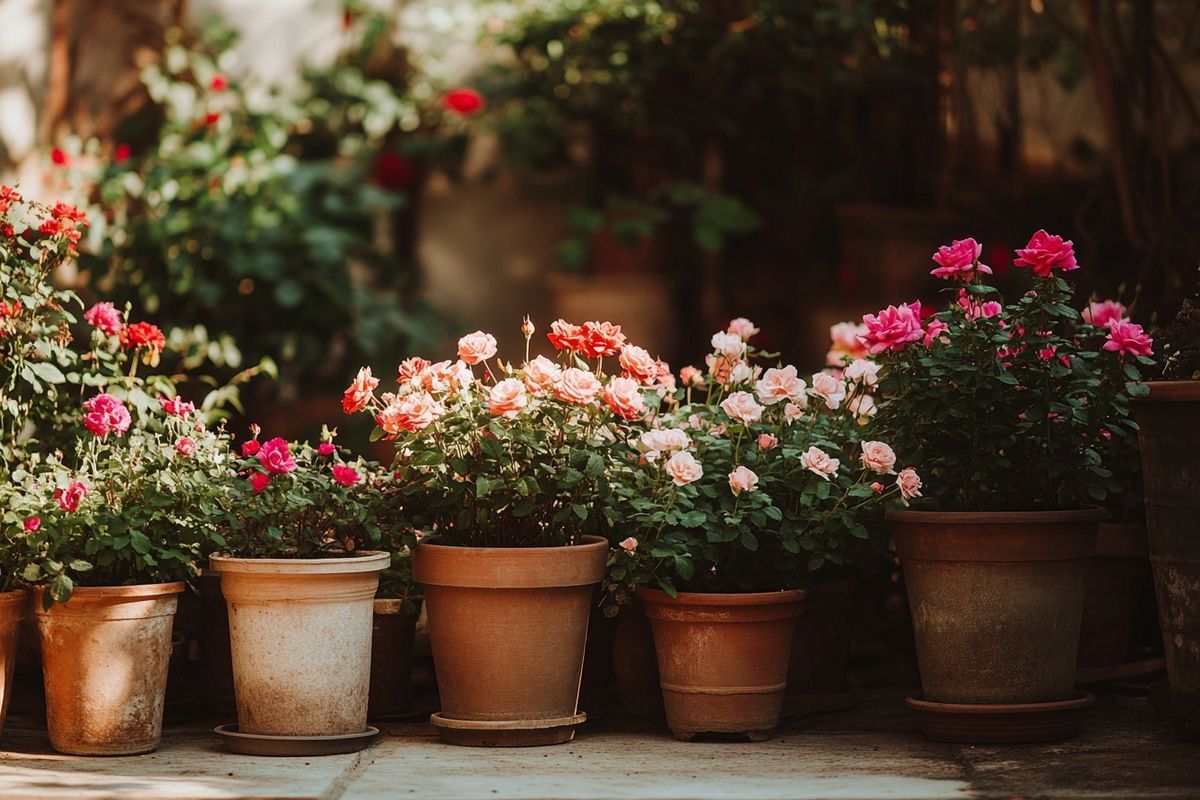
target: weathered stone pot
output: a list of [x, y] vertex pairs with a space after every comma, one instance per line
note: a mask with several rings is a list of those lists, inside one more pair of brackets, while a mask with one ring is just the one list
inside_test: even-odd
[[233, 716], [236, 711], [227, 604], [221, 590], [221, 577], [219, 573], [206, 569], [193, 580], [201, 601], [200, 660], [202, 703], [205, 710], [213, 714]]
[[304, 737], [362, 734], [367, 728], [374, 598], [380, 573], [391, 563], [388, 552], [366, 552], [349, 556], [311, 559], [211, 557], [211, 567], [221, 574], [221, 589], [227, 604], [239, 734]]
[[153, 751], [160, 743], [168, 665], [172, 648], [172, 626], [182, 582], [108, 587], [76, 587], [69, 602], [44, 609], [40, 589], [34, 597], [43, 666], [49, 736], [54, 750], [74, 755], [134, 755]]
[[651, 627], [640, 602], [635, 602], [622, 606], [618, 615], [613, 645], [613, 672], [622, 709], [626, 714], [637, 717], [656, 719], [663, 717], [663, 703], [657, 659]]
[[412, 711], [412, 663], [416, 624], [419, 614], [405, 612], [405, 600], [376, 598], [373, 605], [373, 619], [368, 717], [372, 719], [398, 716]]
[[1100, 522], [1096, 550], [1090, 562], [1085, 581], [1085, 594], [1078, 659], [1078, 666], [1081, 680], [1093, 673], [1099, 674], [1105, 668], [1128, 663], [1132, 658], [1142, 591], [1150, 575], [1146, 526], [1141, 522]]
[[593, 591], [603, 575], [609, 545], [602, 537], [586, 537], [580, 545], [557, 547], [503, 548], [456, 547], [440, 544], [435, 537], [422, 542], [413, 550], [413, 576], [422, 585], [442, 710], [431, 719], [445, 742], [476, 746], [520, 746], [558, 744], [569, 741], [586, 715], [578, 712], [578, 699]]
[[13, 691], [14, 674], [17, 658], [19, 637], [29, 600], [30, 593], [24, 589], [0, 593], [0, 736], [2, 736], [4, 723]]
[[1108, 512], [1094, 508], [1070, 511], [1000, 512], [939, 512], [890, 509], [887, 514], [905, 578], [912, 618], [924, 700], [936, 703], [961, 704], [1022, 704], [1067, 701], [1073, 696], [1086, 570], [1095, 546], [1098, 523]]
[[639, 589], [637, 595], [652, 626], [668, 727], [676, 738], [686, 741], [705, 733], [742, 734], [754, 741], [769, 739], [779, 722], [797, 618], [803, 609], [805, 594], [802, 590], [739, 594], [680, 593], [674, 598], [659, 590]]
[[848, 688], [848, 666], [858, 586], [854, 580], [845, 579], [822, 583], [808, 590], [803, 613], [798, 620], [792, 648], [783, 708], [786, 714], [801, 714], [844, 709], [853, 705], [853, 695]]
[[1139, 431], [1149, 545], [1170, 690], [1172, 722], [1178, 737], [1189, 740], [1200, 740], [1200, 381], [1151, 382], [1149, 396], [1137, 399], [1132, 406]]

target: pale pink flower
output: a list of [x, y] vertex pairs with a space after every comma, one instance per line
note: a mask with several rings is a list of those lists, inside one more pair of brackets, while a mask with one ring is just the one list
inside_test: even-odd
[[801, 463], [805, 468], [828, 481], [831, 476], [836, 474], [840, 466], [840, 460], [832, 457], [820, 448], [814, 445], [809, 447], [807, 451], [800, 456]]
[[581, 405], [589, 403], [601, 392], [601, 385], [595, 375], [589, 371], [573, 367], [564, 370], [554, 388], [555, 396], [564, 402]]
[[1020, 267], [1030, 267], [1036, 276], [1044, 278], [1050, 277], [1054, 270], [1067, 271], [1076, 270], [1078, 266], [1073, 248], [1073, 242], [1056, 235], [1049, 234], [1044, 230], [1039, 230], [1031, 238], [1025, 248], [1017, 250], [1014, 265]]
[[757, 439], [757, 444], [760, 450], [768, 450], [778, 446], [778, 440], [776, 436], [770, 433], [762, 433]]
[[1107, 327], [1110, 320], [1125, 320], [1127, 310], [1125, 306], [1118, 302], [1110, 300], [1092, 302], [1081, 312], [1081, 316], [1084, 321], [1100, 328]]
[[854, 397], [848, 405], [848, 409], [852, 415], [860, 418], [874, 416], [878, 409], [876, 404], [872, 395], [868, 394], [859, 394]]
[[884, 490], [883, 484], [877, 481], [871, 483], [870, 486], [873, 492], [877, 494], [881, 494]]
[[692, 454], [686, 451], [680, 451], [673, 454], [665, 463], [664, 468], [676, 486], [685, 486], [703, 477], [703, 470], [701, 465]]
[[892, 448], [885, 443], [877, 441], [865, 441], [861, 443], [862, 455], [862, 460], [865, 467], [877, 473], [884, 474], [893, 473], [896, 460], [896, 456]]
[[759, 481], [758, 475], [751, 470], [744, 466], [739, 466], [729, 474], [728, 479], [732, 493], [736, 496], [745, 491], [753, 491], [756, 487]]
[[191, 457], [195, 455], [197, 449], [197, 445], [195, 441], [186, 437], [182, 437], [175, 442], [174, 449], [181, 455], [187, 457]]
[[910, 468], [906, 468], [897, 475], [896, 484], [899, 488], [903, 499], [907, 506], [907, 501], [921, 496], [922, 481], [914, 469]]
[[721, 407], [730, 418], [747, 425], [760, 421], [764, 408], [758, 404], [750, 393], [742, 391], [733, 393], [721, 403]]
[[999, 302], [993, 300], [980, 303], [964, 289], [959, 292], [957, 304], [964, 309], [966, 318], [970, 320], [992, 318], [1000, 315], [1004, 309]]
[[930, 272], [932, 276], [948, 280], [958, 280], [964, 282], [971, 282], [977, 274], [992, 274], [991, 268], [978, 261], [983, 247], [972, 238], [954, 241], [948, 246], [941, 246], [931, 259], [939, 265]]
[[727, 430], [727, 426], [723, 423], [712, 426], [709, 430], [709, 434], [715, 437], [720, 437], [724, 436]]
[[703, 374], [699, 369], [693, 366], [685, 366], [680, 371], [679, 375], [681, 383], [686, 387], [697, 388], [704, 385]]
[[828, 373], [823, 372], [812, 375], [812, 394], [824, 400], [828, 409], [833, 410], [837, 409], [846, 396], [846, 384], [844, 380]]
[[805, 398], [802, 404], [788, 402], [784, 409], [784, 416], [786, 421], [790, 424], [794, 422], [803, 416], [803, 410], [808, 400]]
[[501, 381], [494, 385], [489, 392], [488, 403], [489, 412], [495, 416], [502, 416], [510, 419], [516, 417], [528, 404], [525, 385], [521, 381], [514, 378], [510, 378]]
[[747, 347], [745, 342], [738, 334], [720, 332], [713, 335], [711, 341], [714, 354], [722, 357], [731, 362], [736, 362], [744, 357]]
[[398, 368], [397, 383], [402, 384], [410, 383], [431, 366], [430, 362], [420, 357], [410, 357], [402, 362]]
[[124, 327], [124, 321], [122, 312], [118, 311], [111, 302], [102, 302], [94, 305], [85, 312], [83, 316], [85, 321], [104, 332], [108, 336], [118, 335]]
[[753, 368], [747, 363], [743, 361], [735, 364], [730, 372], [729, 381], [730, 384], [742, 384], [750, 382], [756, 379], [759, 371], [758, 368]]
[[1106, 341], [1103, 346], [1104, 350], [1116, 352], [1123, 355], [1144, 356], [1151, 356], [1153, 352], [1152, 348], [1153, 340], [1144, 333], [1142, 326], [1125, 320], [1113, 319], [1108, 322], [1108, 333]]
[[736, 335], [744, 341], [747, 341], [760, 332], [759, 328], [755, 327], [751, 321], [743, 317], [739, 317], [730, 321], [727, 329], [727, 333]]
[[634, 345], [627, 344], [620, 349], [619, 363], [627, 376], [647, 385], [656, 383], [659, 374], [658, 360], [652, 357], [644, 348]]
[[857, 383], [867, 387], [873, 387], [877, 385], [880, 366], [877, 362], [866, 359], [855, 359], [843, 372], [844, 379], [851, 383]]
[[847, 359], [856, 359], [867, 355], [867, 349], [860, 338], [868, 332], [865, 325], [848, 322], [840, 322], [830, 327], [831, 348], [827, 354], [827, 366], [841, 367]]
[[705, 359], [709, 375], [716, 384], [723, 386], [730, 382], [731, 374], [734, 367], [738, 362], [732, 361], [722, 356], [708, 354]]
[[672, 393], [677, 389], [675, 377], [668, 363], [659, 359], [656, 363], [657, 367], [657, 374], [655, 380], [660, 390], [658, 393], [660, 397], [667, 393]]
[[645, 411], [644, 397], [637, 381], [631, 378], [617, 377], [612, 379], [604, 389], [602, 397], [605, 403], [615, 414], [623, 419], [630, 420], [641, 416]]
[[691, 444], [691, 440], [682, 429], [663, 428], [650, 430], [641, 435], [640, 441], [645, 451], [646, 460], [655, 461], [661, 454], [687, 449]]
[[553, 390], [553, 386], [561, 378], [562, 368], [557, 364], [544, 356], [540, 355], [525, 365], [524, 374], [524, 380], [527, 390], [535, 396], [543, 396]]
[[373, 398], [373, 390], [379, 386], [379, 380], [373, 377], [370, 367], [362, 367], [358, 372], [352, 384], [345, 390], [342, 405], [344, 413], [349, 414], [356, 413], [366, 408]]
[[478, 364], [495, 356], [497, 351], [497, 341], [493, 335], [480, 331], [476, 331], [461, 338], [458, 342], [458, 354], [461, 360], [470, 365]]
[[921, 305], [919, 301], [898, 306], [890, 306], [873, 315], [864, 315], [863, 322], [868, 330], [859, 338], [867, 347], [868, 353], [872, 355], [891, 350], [901, 350], [909, 343], [923, 339], [924, 332], [921, 322]]
[[633, 537], [628, 537], [619, 543], [619, 546], [626, 552], [631, 554], [635, 552], [638, 546], [638, 540]]

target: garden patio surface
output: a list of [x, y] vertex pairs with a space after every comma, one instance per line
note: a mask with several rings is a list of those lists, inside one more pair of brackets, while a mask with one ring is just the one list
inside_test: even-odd
[[854, 711], [810, 716], [784, 726], [773, 740], [763, 743], [680, 743], [652, 725], [610, 717], [584, 725], [573, 743], [552, 747], [501, 750], [452, 747], [440, 744], [432, 727], [421, 723], [389, 724], [373, 746], [359, 754], [295, 759], [251, 757], [225, 753], [211, 729], [215, 721], [166, 728], [160, 751], [141, 757], [104, 759], [63, 756], [51, 752], [42, 723], [32, 714], [11, 714], [0, 752], [0, 799], [17, 800], [120, 798], [302, 798], [348, 800], [403, 797], [474, 798], [935, 798], [996, 797], [1101, 798], [1200, 798], [1200, 745], [1177, 742], [1144, 697], [1100, 696], [1080, 736], [1055, 745], [965, 746], [932, 743], [922, 738], [902, 708], [902, 690], [880, 689], [863, 693]]

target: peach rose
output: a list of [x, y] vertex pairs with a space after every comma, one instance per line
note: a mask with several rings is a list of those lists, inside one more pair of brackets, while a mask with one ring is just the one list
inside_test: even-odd
[[711, 342], [714, 354], [722, 357], [731, 362], [739, 361], [746, 353], [746, 344], [740, 336], [732, 333], [719, 332], [712, 336]]
[[884, 474], [893, 472], [896, 461], [896, 456], [892, 448], [883, 442], [873, 441], [865, 441], [861, 443], [863, 465], [876, 473]]
[[852, 322], [840, 322], [830, 327], [831, 348], [827, 354], [827, 366], [842, 367], [847, 358], [856, 359], [866, 355], [866, 348], [859, 337], [867, 332], [866, 326]]
[[619, 543], [619, 546], [626, 552], [631, 554], [635, 552], [638, 546], [638, 540], [633, 537], [629, 537]]
[[908, 500], [921, 496], [922, 481], [914, 469], [910, 468], [906, 468], [897, 475], [896, 484], [899, 488], [906, 506]]
[[477, 331], [461, 338], [458, 342], [458, 355], [467, 365], [474, 365], [493, 357], [497, 352], [497, 342], [494, 336], [481, 331]]
[[397, 383], [404, 384], [411, 382], [425, 370], [430, 366], [430, 362], [420, 357], [411, 357], [402, 362], [398, 369]]
[[419, 432], [435, 422], [446, 410], [427, 392], [422, 391], [411, 394], [397, 397], [377, 415], [376, 421], [380, 428], [387, 434], [386, 438], [392, 439], [402, 432]]
[[739, 495], [745, 491], [753, 491], [757, 486], [759, 479], [756, 473], [744, 466], [739, 466], [729, 474], [728, 479], [731, 490], [735, 496]]
[[826, 452], [815, 446], [811, 446], [800, 458], [803, 466], [810, 471], [828, 481], [831, 475], [835, 475], [840, 466], [840, 460], [833, 458]]
[[344, 413], [349, 414], [356, 413], [366, 408], [373, 398], [373, 391], [379, 384], [379, 380], [373, 377], [370, 367], [362, 367], [358, 372], [352, 384], [345, 390], [342, 404]]
[[543, 396], [551, 391], [554, 385], [561, 377], [562, 369], [553, 361], [540, 355], [525, 365], [524, 374], [525, 387], [536, 396]]
[[727, 333], [736, 335], [744, 341], [747, 341], [761, 331], [751, 321], [743, 317], [732, 319], [727, 327]]
[[702, 466], [689, 452], [681, 451], [671, 456], [664, 464], [664, 468], [676, 486], [685, 486], [701, 478], [703, 474]]
[[739, 391], [732, 394], [721, 403], [721, 408], [733, 419], [747, 425], [757, 422], [762, 418], [763, 407], [758, 404], [749, 392]]
[[879, 364], [867, 359], [856, 359], [844, 370], [843, 377], [851, 383], [859, 383], [868, 387], [873, 387], [877, 385], [878, 381]]
[[812, 375], [812, 392], [817, 396], [823, 399], [830, 410], [836, 410], [845, 397], [846, 393], [846, 386], [844, 380], [824, 372]]
[[680, 380], [684, 387], [698, 388], [703, 386], [703, 372], [694, 366], [686, 366], [681, 369], [679, 374]]
[[474, 378], [469, 367], [462, 360], [452, 363], [447, 360], [430, 365], [413, 379], [413, 384], [433, 394], [443, 394], [456, 391], [472, 383]]
[[637, 418], [645, 412], [644, 398], [638, 382], [630, 378], [616, 377], [611, 380], [603, 391], [603, 400], [614, 413], [623, 419], [629, 420]]
[[806, 398], [802, 404], [788, 402], [784, 409], [784, 416], [786, 421], [790, 424], [799, 419], [803, 414], [803, 410], [807, 401]]
[[601, 386], [594, 374], [589, 371], [577, 368], [569, 368], [564, 370], [554, 388], [555, 396], [564, 402], [583, 405], [591, 402], [601, 390]]
[[723, 386], [729, 383], [732, 371], [737, 362], [728, 359], [722, 356], [716, 356], [711, 354], [706, 356], [706, 363], [708, 367], [708, 373], [715, 383]]
[[769, 433], [763, 433], [758, 437], [757, 442], [759, 449], [764, 451], [775, 448], [778, 443], [777, 437]]
[[608, 357], [617, 354], [626, 342], [626, 337], [621, 332], [621, 327], [610, 322], [591, 321], [585, 323], [583, 327], [583, 334], [585, 341], [583, 353], [588, 356], [595, 357]]
[[656, 429], [644, 432], [640, 438], [641, 443], [645, 450], [645, 456], [647, 460], [654, 461], [663, 453], [667, 453], [685, 449], [691, 445], [691, 441], [685, 432], [680, 429], [671, 429]]
[[791, 365], [780, 368], [768, 368], [756, 386], [758, 397], [763, 404], [772, 405], [785, 401], [796, 403], [805, 402], [806, 383], [798, 378], [797, 369]]
[[644, 349], [635, 345], [626, 345], [620, 350], [619, 363], [624, 371], [625, 375], [647, 385], [655, 383], [658, 377], [659, 371], [658, 366], [659, 362], [655, 359]]
[[509, 378], [499, 382], [489, 391], [488, 406], [490, 413], [496, 416], [503, 416], [511, 419], [527, 406], [528, 402], [525, 386], [521, 381], [514, 378]]

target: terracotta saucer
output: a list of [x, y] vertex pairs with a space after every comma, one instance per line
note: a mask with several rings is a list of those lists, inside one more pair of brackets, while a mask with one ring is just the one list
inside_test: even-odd
[[236, 723], [217, 726], [214, 730], [223, 739], [227, 749], [234, 753], [263, 756], [321, 756], [356, 752], [368, 746], [380, 732], [378, 728], [371, 726], [361, 733], [325, 736], [280, 736], [247, 734], [238, 732]]
[[446, 717], [436, 713], [430, 716], [430, 723], [436, 727], [443, 742], [455, 745], [481, 747], [520, 747], [554, 745], [568, 742], [573, 739], [576, 727], [587, 719], [586, 713], [581, 712], [569, 717], [550, 719], [502, 720], [465, 720]]
[[1089, 692], [1077, 691], [1075, 698], [1065, 701], [1025, 704], [957, 704], [928, 702], [915, 695], [906, 698], [905, 704], [925, 736], [933, 741], [976, 744], [1002, 744], [1048, 742], [1071, 738], [1076, 734], [1087, 711], [1094, 704], [1095, 696]]

